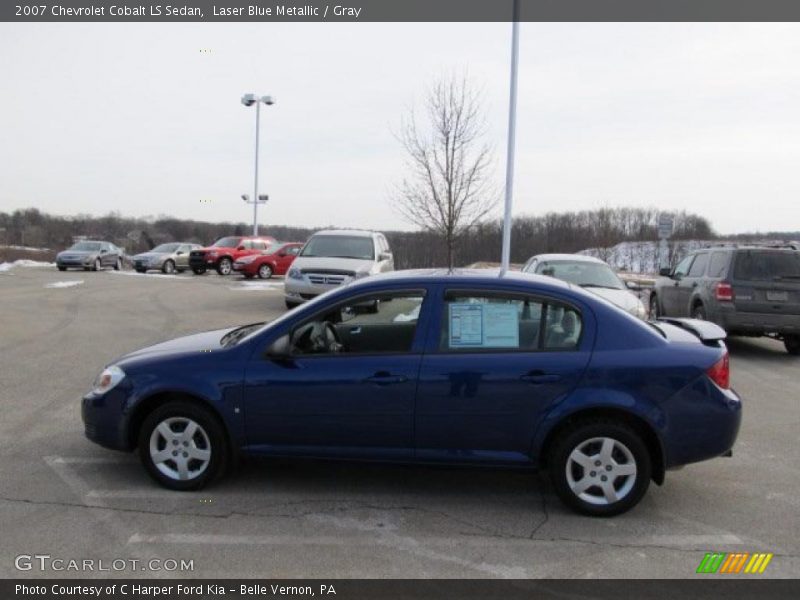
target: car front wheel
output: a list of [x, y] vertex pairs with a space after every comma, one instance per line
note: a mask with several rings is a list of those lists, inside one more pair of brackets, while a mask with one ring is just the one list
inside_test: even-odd
[[262, 264], [258, 270], [258, 275], [260, 279], [268, 279], [272, 277], [273, 271], [270, 265], [266, 264]]
[[122, 260], [119, 258], [117, 258], [114, 265], [114, 270], [118, 271], [122, 269]]
[[174, 262], [170, 259], [167, 259], [162, 266], [162, 272], [165, 274], [173, 274], [175, 271], [175, 266]]
[[195, 275], [200, 275], [205, 274], [206, 270], [205, 268], [199, 267], [194, 267], [193, 266], [192, 271]]
[[649, 313], [651, 319], [656, 319], [661, 316], [658, 305], [657, 295], [651, 293], [649, 303], [650, 309]]
[[62, 271], [66, 271], [66, 267], [61, 266], [57, 266], [58, 270], [64, 272]]
[[637, 504], [648, 490], [651, 474], [651, 460], [646, 445], [638, 433], [626, 424], [611, 420], [597, 420], [579, 422], [562, 433], [553, 446], [549, 468], [555, 490], [563, 502], [578, 512], [594, 516], [613, 516], [627, 511]]
[[147, 471], [158, 483], [170, 489], [181, 491], [196, 490], [202, 488], [224, 470], [227, 455], [223, 430], [216, 418], [208, 410], [191, 403], [176, 401], [160, 406], [146, 417], [140, 431], [138, 443], [140, 457]]
[[93, 270], [95, 271], [99, 271], [102, 267], [102, 265], [100, 260], [99, 258], [94, 261]]
[[789, 335], [784, 337], [784, 345], [788, 353], [795, 356], [800, 355], [800, 335]]

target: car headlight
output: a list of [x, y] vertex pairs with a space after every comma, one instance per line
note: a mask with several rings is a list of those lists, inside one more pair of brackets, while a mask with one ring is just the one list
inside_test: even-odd
[[287, 276], [289, 279], [302, 280], [303, 278], [302, 274], [300, 270], [296, 268], [292, 268], [288, 271]]
[[642, 302], [638, 301], [637, 305], [629, 312], [633, 315], [640, 319], [645, 320], [647, 319], [647, 310]]
[[124, 372], [121, 368], [112, 365], [103, 370], [94, 381], [92, 391], [96, 394], [103, 394], [111, 390], [123, 380], [125, 376]]

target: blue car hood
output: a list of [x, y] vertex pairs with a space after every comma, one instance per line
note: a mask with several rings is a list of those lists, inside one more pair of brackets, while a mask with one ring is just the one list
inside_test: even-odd
[[112, 364], [123, 365], [128, 362], [156, 357], [163, 358], [170, 355], [179, 355], [219, 349], [221, 338], [227, 333], [239, 327], [228, 328], [204, 332], [178, 338], [143, 348], [122, 356]]

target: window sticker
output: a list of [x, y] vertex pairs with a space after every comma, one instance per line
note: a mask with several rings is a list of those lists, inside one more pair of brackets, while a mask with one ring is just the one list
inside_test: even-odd
[[519, 314], [518, 307], [513, 304], [481, 303], [468, 302], [466, 303], [449, 303], [449, 347], [454, 348], [482, 347], [491, 348], [519, 348]]
[[449, 307], [449, 318], [450, 322], [449, 335], [449, 346], [453, 348], [466, 347], [481, 347], [483, 342], [483, 304], [467, 303], [451, 303]]

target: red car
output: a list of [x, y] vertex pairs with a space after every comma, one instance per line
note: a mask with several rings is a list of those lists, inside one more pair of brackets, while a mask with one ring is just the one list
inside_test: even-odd
[[269, 236], [231, 236], [222, 238], [209, 247], [191, 251], [189, 258], [189, 266], [195, 274], [201, 274], [210, 269], [214, 269], [221, 275], [227, 275], [231, 273], [235, 261], [242, 257], [259, 253], [276, 243], [275, 239]]
[[233, 265], [234, 270], [241, 273], [247, 278], [251, 278], [257, 275], [262, 279], [268, 279], [274, 275], [284, 275], [304, 245], [303, 243], [290, 242], [292, 243], [278, 243], [274, 244], [264, 251], [258, 254], [242, 257], [236, 260]]

